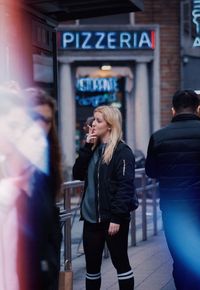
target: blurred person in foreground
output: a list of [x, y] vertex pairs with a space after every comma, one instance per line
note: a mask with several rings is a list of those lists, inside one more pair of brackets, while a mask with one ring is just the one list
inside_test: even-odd
[[33, 219], [32, 203], [30, 206], [30, 201], [34, 193], [34, 183], [36, 180], [35, 175], [37, 171], [39, 175], [44, 176], [46, 171], [46, 164], [42, 157], [46, 155], [47, 145], [46, 139], [41, 129], [32, 120], [27, 112], [22, 92], [13, 88], [5, 87], [0, 87], [0, 100], [1, 104], [0, 109], [0, 157], [2, 173], [0, 184], [0, 276], [1, 290], [42, 290], [46, 289], [41, 266], [42, 259], [39, 255], [38, 251], [38, 245], [41, 241], [40, 236], [41, 232], [35, 224], [41, 223], [45, 229], [47, 220], [39, 218], [46, 216], [45, 208], [45, 204], [41, 201], [42, 215], [37, 210]]
[[130, 216], [130, 212], [138, 207], [138, 202], [135, 198], [134, 175], [135, 163], [134, 156], [131, 149], [122, 141], [122, 120], [120, 111], [116, 108], [111, 106], [99, 106], [94, 111], [94, 120], [89, 130], [84, 147], [80, 149], [79, 155], [73, 168], [73, 175], [74, 179], [85, 180], [85, 187], [81, 205], [81, 217], [84, 221], [83, 236], [83, 243], [86, 260], [86, 290], [98, 290], [101, 286], [101, 266], [103, 249], [106, 241], [111, 256], [112, 262], [117, 271], [119, 286], [119, 290], [130, 290], [134, 289], [134, 276], [130, 265], [127, 251]]
[[176, 289], [181, 290], [196, 290], [200, 289], [200, 134], [199, 99], [197, 94], [191, 90], [184, 90], [175, 92], [172, 101], [172, 110], [173, 118], [169, 125], [153, 134], [150, 139], [146, 162], [146, 172], [149, 177], [158, 179], [160, 192], [160, 202], [166, 239], [173, 261], [173, 275]]
[[24, 91], [26, 102], [29, 108], [29, 113], [32, 118], [43, 130], [48, 142], [48, 154], [47, 158], [48, 170], [48, 188], [46, 188], [46, 198], [48, 198], [49, 208], [51, 212], [51, 225], [47, 232], [48, 253], [49, 261], [49, 269], [48, 274], [49, 278], [49, 286], [48, 290], [57, 290], [59, 282], [60, 258], [60, 253], [61, 241], [62, 237], [60, 220], [59, 215], [59, 209], [56, 205], [56, 201], [58, 201], [61, 197], [62, 174], [61, 169], [61, 154], [57, 135], [55, 118], [56, 108], [56, 103], [54, 99], [44, 90], [40, 88], [33, 88], [28, 88]]

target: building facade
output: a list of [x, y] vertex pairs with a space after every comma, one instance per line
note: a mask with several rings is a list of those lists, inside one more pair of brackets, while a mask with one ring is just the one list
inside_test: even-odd
[[[58, 95], [58, 91], [61, 91], [58, 86], [63, 84], [58, 82], [57, 65], [57, 53], [56, 28], [60, 22], [71, 20], [73, 24], [73, 19], [83, 19], [87, 17], [91, 17], [122, 13], [127, 13], [131, 11], [140, 11], [143, 7], [143, 0], [109, 0], [105, 1], [99, 0], [82, 1], [76, 0], [71, 1], [61, 0], [20, 0], [16, 1], [10, 0], [0, 0], [0, 60], [1, 66], [0, 79], [0, 83], [5, 83], [14, 80], [22, 87], [39, 86], [47, 90], [53, 96], [57, 99]], [[74, 137], [70, 134], [67, 126], [70, 126], [70, 130], [75, 130], [75, 117], [66, 120], [68, 125], [64, 125], [64, 130], [61, 129], [63, 135], [60, 134], [64, 155], [67, 166], [71, 167], [75, 157], [74, 146]], [[70, 103], [68, 98], [64, 100], [65, 94], [60, 93], [60, 111], [58, 111], [58, 116], [61, 121], [59, 124], [62, 129], [62, 120], [65, 121], [62, 108], [63, 103], [67, 102], [67, 109], [70, 105], [73, 111], [74, 105], [72, 93]], [[65, 74], [66, 67], [62, 68]], [[70, 86], [66, 88], [70, 92]], [[62, 116], [59, 115], [62, 110]]]
[[[176, 90], [189, 88], [199, 90], [200, 76], [200, 41], [199, 10], [197, 0], [158, 0], [150, 1], [146, 0], [144, 4], [144, 11], [133, 14], [122, 14], [113, 16], [85, 19], [76, 22], [69, 26], [64, 24], [58, 27], [58, 53], [61, 120], [61, 136], [66, 136], [63, 140], [64, 155], [70, 171], [70, 167], [73, 163], [76, 150], [81, 145], [83, 121], [91, 115], [95, 106], [103, 104], [113, 104], [120, 108], [123, 116], [124, 126], [124, 140], [135, 150], [141, 150], [145, 155], [149, 138], [152, 132], [169, 123], [171, 119], [171, 98]], [[106, 90], [110, 82], [116, 82], [115, 91]], [[101, 70], [106, 64], [107, 70]]]
[[[93, 23], [96, 20], [88, 20], [87, 24], [80, 21], [78, 25], [70, 26], [60, 26], [58, 33], [59, 88], [60, 90], [60, 122], [61, 136], [69, 136], [63, 139], [63, 148], [67, 148], [66, 152], [74, 152], [66, 159], [66, 164], [73, 164], [74, 160], [74, 155], [81, 145], [83, 137], [83, 126], [86, 119], [93, 114], [93, 110], [99, 105], [110, 104], [116, 106], [121, 110], [123, 118], [123, 124], [124, 138], [131, 147], [145, 152], [151, 131], [158, 129], [160, 125], [159, 94], [159, 29], [157, 25], [131, 25], [130, 19], [127, 24], [120, 23], [120, 18], [117, 25], [113, 23], [112, 17], [104, 17], [103, 21], [105, 25]], [[124, 14], [124, 18], [131, 16]]]
[[180, 71], [181, 61], [180, 38], [180, 7], [181, 1], [177, 0], [170, 0], [168, 1], [161, 0], [157, 1], [144, 1], [144, 12], [141, 12], [140, 15], [135, 14], [135, 22], [138, 24], [144, 24], [150, 23], [159, 25], [160, 33], [160, 55], [159, 59], [160, 63], [160, 106], [160, 114], [161, 120], [160, 125], [163, 126], [169, 122], [171, 117], [170, 113], [171, 103], [171, 97], [176, 90], [180, 88]]
[[[172, 94], [180, 85], [180, 52], [179, 29], [179, 1], [174, 1], [165, 13], [160, 1], [153, 1], [160, 4], [154, 7], [150, 1], [144, 1], [144, 11], [137, 14], [128, 14], [92, 19], [85, 19], [70, 26], [60, 26], [58, 32], [58, 51], [61, 111], [61, 136], [68, 136], [63, 142], [63, 148], [67, 148], [73, 153], [65, 160], [68, 165], [72, 164], [76, 153], [75, 140], [79, 147], [82, 137], [81, 132], [84, 120], [91, 114], [95, 106], [103, 104], [113, 104], [121, 108], [124, 124], [124, 138], [131, 148], [139, 150], [146, 154], [147, 146], [150, 134], [168, 121], [170, 117], [170, 98]], [[77, 91], [77, 85], [85, 81], [90, 83], [104, 77], [107, 81], [111, 78], [117, 78], [117, 81], [124, 80], [124, 85], [121, 89], [121, 104], [115, 91], [115, 98], [105, 99], [106, 91], [92, 93], [88, 91], [83, 92]], [[105, 64], [110, 65], [110, 70], [104, 71], [100, 68]], [[172, 9], [173, 16], [169, 18], [169, 13]]]
[[81, 4], [79, 0], [68, 1], [64, 0], [20, 0], [16, 1], [10, 0], [0, 0], [0, 61], [1, 67], [0, 78], [0, 82], [4, 83], [11, 80], [15, 80], [23, 87], [33, 85], [39, 85], [48, 90], [56, 97], [57, 93], [57, 60], [56, 37], [54, 37], [56, 33], [56, 28], [60, 22], [72, 19], [76, 19], [100, 15], [106, 15], [124, 12], [135, 11], [140, 11], [143, 7], [143, 0], [118, 0], [114, 1], [110, 0], [105, 1], [97, 0], [84, 1]]
[[142, 9], [142, 1], [107, 1], [91, 0], [92, 5], [80, 6], [78, 1], [64, 1], [25, 0], [12, 6], [13, 0], [0, 0], [0, 35], [1, 39], [0, 50], [1, 69], [0, 76], [0, 81], [4, 82], [13, 79], [19, 81], [21, 86], [39, 85], [50, 92], [58, 101], [58, 117], [59, 131], [64, 159], [64, 165], [67, 177], [71, 178], [71, 171], [78, 149], [81, 145], [84, 137], [83, 125], [87, 117], [91, 115], [95, 107], [102, 104], [112, 104], [120, 108], [123, 118], [123, 124], [124, 138], [133, 150], [141, 150], [145, 155], [150, 134], [168, 123], [171, 118], [171, 97], [176, 90], [182, 88], [188, 88], [200, 90], [200, 16], [198, 0], [144, 0], [144, 11], [133, 13], [127, 12]]
[[40, 13], [31, 9], [27, 6], [21, 4], [20, 1], [16, 1], [7, 0], [9, 1], [1, 0], [0, 5], [0, 54], [1, 71], [0, 72], [0, 82], [3, 83], [14, 80], [23, 88], [29, 86], [41, 86], [55, 96], [55, 90], [54, 86], [55, 82], [53, 61], [54, 57], [53, 41], [53, 37], [57, 23], [55, 20], [51, 19]]

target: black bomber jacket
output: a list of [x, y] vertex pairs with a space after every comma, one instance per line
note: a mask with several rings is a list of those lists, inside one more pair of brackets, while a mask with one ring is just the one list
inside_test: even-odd
[[163, 209], [167, 206], [172, 204], [172, 201], [188, 201], [195, 202], [200, 201], [200, 118], [194, 114], [186, 114], [182, 113], [175, 116], [170, 124], [154, 133], [150, 139], [146, 161], [146, 165], [145, 166], [147, 175], [152, 178], [157, 178], [159, 182], [160, 202], [161, 209]]
[[[112, 159], [108, 165], [101, 161], [97, 162], [94, 174], [95, 182], [96, 208], [98, 218], [97, 222], [108, 221], [120, 224], [125, 219], [130, 219], [130, 211], [134, 210], [135, 202], [135, 188], [134, 184], [135, 172], [135, 159], [132, 150], [124, 142], [120, 141], [114, 151]], [[85, 186], [82, 199], [83, 201], [87, 185], [87, 171], [90, 160], [94, 152], [92, 149], [92, 144], [86, 143], [84, 147], [80, 149], [79, 154], [73, 168], [73, 178], [76, 179], [85, 181]]]

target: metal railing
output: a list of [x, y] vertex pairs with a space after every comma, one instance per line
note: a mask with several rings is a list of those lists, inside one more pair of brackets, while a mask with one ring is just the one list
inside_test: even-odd
[[[63, 184], [64, 190], [64, 198], [63, 202], [59, 204], [61, 211], [60, 217], [63, 227], [63, 231], [64, 253], [63, 252], [64, 271], [71, 270], [72, 266], [72, 227], [75, 222], [75, 217], [79, 215], [80, 203], [84, 185], [84, 182], [80, 181], [70, 181]], [[157, 215], [158, 209], [158, 198], [157, 189], [158, 185], [155, 180], [150, 179], [146, 176], [144, 168], [140, 169], [136, 169], [136, 191], [138, 195], [140, 203], [140, 217], [137, 218], [141, 220], [141, 238], [143, 241], [147, 240], [148, 234], [148, 229], [147, 208], [151, 207], [152, 209], [153, 235], [156, 235], [158, 230], [158, 219]], [[130, 246], [135, 246], [137, 241], [137, 224], [136, 217], [138, 210], [131, 213], [130, 234]], [[104, 257], [108, 257], [108, 253], [105, 249]], [[81, 242], [82, 237], [80, 237]]]

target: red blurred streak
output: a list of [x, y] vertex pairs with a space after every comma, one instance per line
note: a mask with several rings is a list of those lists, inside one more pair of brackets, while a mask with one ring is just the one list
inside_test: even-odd
[[[26, 23], [24, 16], [25, 16], [24, 12], [20, 6], [20, 0], [0, 0], [0, 68], [0, 83], [3, 83], [7, 81], [14, 80], [18, 82], [22, 86], [26, 83], [27, 71], [26, 60], [24, 57], [24, 51], [32, 45], [26, 43], [29, 40]], [[16, 265], [16, 270], [18, 275], [20, 287], [20, 290], [27, 290], [26, 272], [25, 263], [27, 259], [24, 252], [26, 240], [21, 239], [19, 243], [16, 244], [16, 252], [18, 265]], [[4, 255], [8, 261], [13, 259], [14, 264], [14, 256], [11, 257], [9, 251], [5, 251]], [[9, 273], [9, 269], [0, 269], [0, 271], [4, 271], [5, 277], [10, 277], [13, 273]], [[15, 235], [17, 231], [17, 228], [15, 228], [15, 233], [13, 230], [12, 234]], [[27, 51], [31, 56], [31, 51]], [[19, 289], [15, 284], [16, 290]], [[11, 270], [15, 270], [12, 267]], [[15, 240], [13, 236], [13, 241]]]
[[26, 71], [27, 67], [26, 63], [27, 59], [27, 55], [31, 48], [29, 43], [28, 48], [28, 52], [26, 48], [27, 44], [27, 40], [30, 38], [29, 31], [27, 31], [26, 19], [24, 10], [20, 7], [20, 0], [0, 0], [0, 40], [1, 38], [0, 49], [1, 54], [0, 57], [0, 64], [3, 69], [0, 74], [0, 82], [4, 81], [15, 80], [22, 85], [26, 83], [27, 73]]

